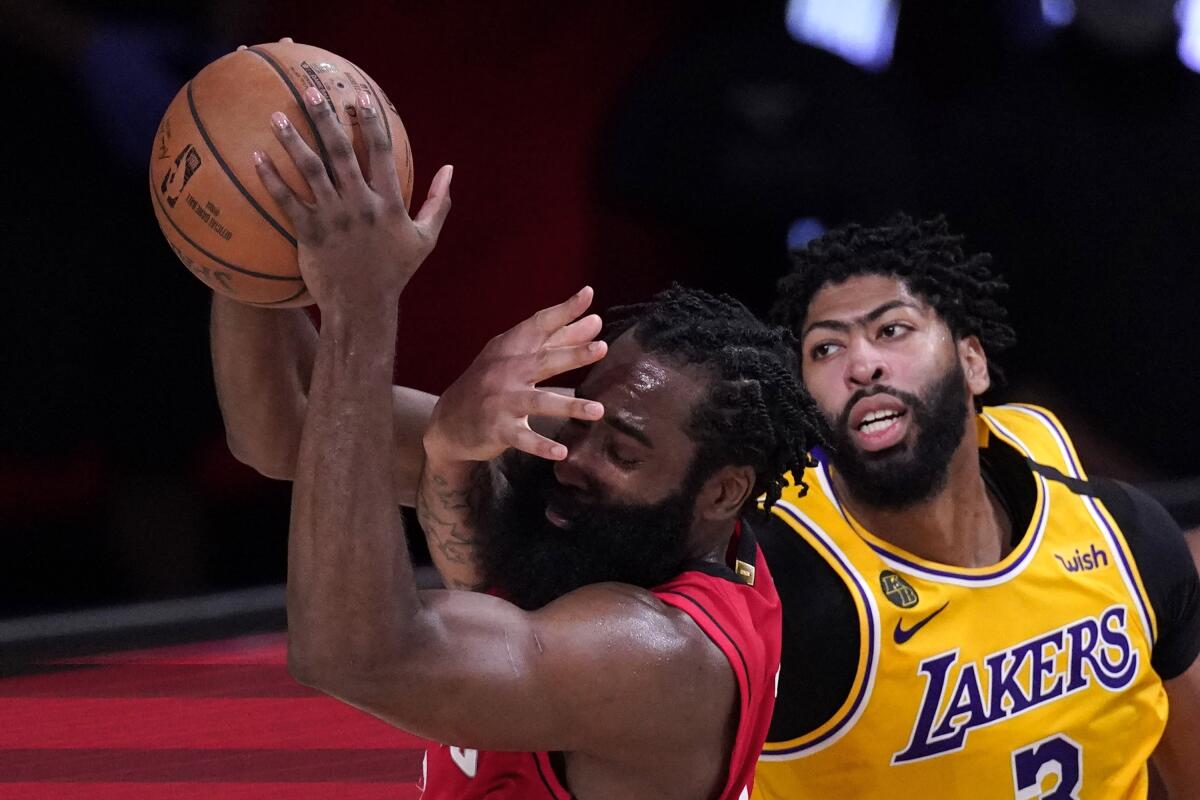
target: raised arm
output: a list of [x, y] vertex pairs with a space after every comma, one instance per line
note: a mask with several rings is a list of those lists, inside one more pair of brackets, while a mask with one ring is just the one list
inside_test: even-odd
[[[300, 679], [419, 734], [471, 747], [578, 750], [629, 759], [660, 771], [664, 748], [721, 750], [737, 695], [732, 673], [719, 650], [682, 614], [663, 609], [644, 591], [612, 586], [588, 587], [532, 615], [488, 595], [462, 592], [416, 592], [400, 517], [391, 496], [391, 368], [397, 324], [394, 311], [399, 293], [433, 244], [448, 208], [449, 170], [439, 171], [422, 211], [411, 221], [393, 190], [383, 133], [365, 101], [360, 118], [373, 149], [370, 184], [364, 182], [328, 109], [315, 97], [311, 111], [328, 146], [338, 187], [329, 182], [319, 161], [287, 125], [278, 134], [313, 186], [316, 208], [301, 203], [279, 179], [269, 162], [259, 157], [259, 175], [297, 227], [305, 280], [323, 312], [297, 466], [288, 559], [289, 667]], [[486, 444], [475, 450], [445, 455], [462, 460], [495, 456]], [[605, 626], [580, 622], [604, 618]]]
[[[302, 425], [307, 407], [309, 386], [317, 345], [317, 330], [301, 309], [266, 309], [252, 307], [214, 294], [210, 330], [214, 377], [228, 444], [235, 457], [268, 477], [287, 481], [294, 478]], [[413, 506], [424, 455], [420, 440], [438, 397], [409, 387], [393, 386], [392, 391], [394, 501], [401, 505]]]
[[210, 345], [217, 396], [225, 427], [228, 446], [235, 457], [268, 477], [289, 480], [294, 476], [296, 457], [317, 341], [316, 331], [303, 310], [254, 308], [214, 293], [210, 322]]

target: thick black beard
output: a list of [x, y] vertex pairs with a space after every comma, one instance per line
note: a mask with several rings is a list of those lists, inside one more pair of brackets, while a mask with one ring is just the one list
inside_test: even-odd
[[[554, 478], [552, 461], [528, 458], [509, 476], [510, 490], [499, 503], [480, 552], [480, 564], [485, 582], [502, 596], [526, 610], [537, 609], [577, 588], [594, 583], [613, 581], [649, 588], [665, 583], [680, 572], [686, 557], [697, 489], [690, 478], [679, 492], [658, 503], [641, 506], [606, 502], [581, 496], [579, 491], [563, 486]], [[547, 502], [572, 522], [567, 530], [552, 525], [545, 516]]]
[[[922, 393], [923, 397], [887, 387], [859, 391], [848, 401], [837, 421], [827, 433], [831, 446], [830, 461], [856, 501], [880, 510], [902, 510], [934, 496], [946, 486], [952, 456], [962, 441], [969, 416], [966, 409], [967, 391], [962, 366], [956, 359], [950, 368]], [[902, 400], [908, 407], [916, 435], [912, 447], [902, 443], [878, 452], [865, 452], [858, 449], [851, 437], [849, 418], [852, 406], [861, 399], [876, 394], [888, 394]]]

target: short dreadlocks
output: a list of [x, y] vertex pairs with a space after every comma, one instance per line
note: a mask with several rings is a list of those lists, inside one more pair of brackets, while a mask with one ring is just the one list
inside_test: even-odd
[[918, 221], [899, 213], [883, 226], [872, 227], [850, 224], [831, 230], [793, 253], [793, 271], [778, 282], [776, 299], [768, 318], [799, 335], [803, 328], [809, 305], [815, 294], [826, 285], [836, 285], [852, 277], [871, 274], [897, 277], [935, 309], [957, 339], [971, 335], [977, 336], [989, 358], [1015, 344], [1015, 333], [1006, 321], [1007, 313], [996, 298], [1009, 287], [989, 270], [993, 258], [988, 253], [964, 254], [961, 236], [951, 234], [944, 216]]
[[751, 500], [765, 494], [765, 510], [779, 498], [789, 471], [795, 484], [805, 490], [800, 477], [809, 462], [808, 451], [820, 442], [819, 411], [798, 383], [794, 336], [785, 328], [765, 325], [738, 301], [727, 295], [716, 295], [675, 285], [643, 303], [613, 308], [607, 312], [603, 338], [610, 342], [631, 329], [636, 342], [647, 352], [660, 355], [681, 366], [696, 365], [714, 376], [707, 394], [696, 403], [687, 431], [698, 447], [691, 474], [705, 476], [725, 465], [749, 465], [756, 474]]

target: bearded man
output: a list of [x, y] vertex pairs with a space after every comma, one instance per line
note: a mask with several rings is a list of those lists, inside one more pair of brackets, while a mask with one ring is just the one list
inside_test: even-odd
[[851, 225], [831, 231], [794, 255], [794, 271], [779, 283], [773, 317], [797, 335], [803, 383], [825, 417], [829, 447], [816, 450], [817, 466], [804, 472], [810, 491], [786, 490], [761, 538], [784, 604], [784, 646], [778, 700], [753, 795], [758, 798], [854, 797], [923, 798], [1146, 797], [1151, 758], [1175, 797], [1193, 797], [1200, 780], [1200, 594], [1196, 570], [1180, 530], [1158, 504], [1132, 487], [1086, 474], [1063, 427], [1049, 410], [1027, 405], [978, 407], [996, 372], [990, 360], [1014, 341], [986, 254], [968, 254], [941, 218], [918, 222], [902, 216], [882, 227]]

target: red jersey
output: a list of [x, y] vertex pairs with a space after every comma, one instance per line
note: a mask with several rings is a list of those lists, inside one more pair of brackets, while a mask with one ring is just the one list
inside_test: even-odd
[[[771, 721], [781, 650], [782, 611], [774, 583], [748, 524], [741, 523], [731, 542], [726, 565], [707, 562], [690, 562], [676, 578], [651, 590], [659, 600], [687, 614], [724, 653], [737, 679], [740, 698], [740, 714], [726, 781], [719, 800], [742, 800], [749, 797], [756, 763]], [[523, 800], [573, 800], [573, 795], [564, 787], [548, 753], [482, 751], [432, 744], [426, 753], [422, 800], [466, 800], [508, 798]]]

